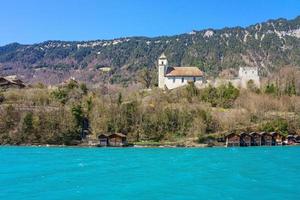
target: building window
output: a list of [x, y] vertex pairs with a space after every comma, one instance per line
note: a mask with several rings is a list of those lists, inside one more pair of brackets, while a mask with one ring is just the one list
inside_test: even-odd
[[182, 82], [183, 84], [184, 82], [184, 78], [183, 76], [181, 80]]
[[196, 82], [196, 77], [193, 77], [193, 82]]
[[175, 83], [175, 77], [173, 77], [173, 83]]
[[161, 65], [164, 65], [164, 62], [162, 60]]

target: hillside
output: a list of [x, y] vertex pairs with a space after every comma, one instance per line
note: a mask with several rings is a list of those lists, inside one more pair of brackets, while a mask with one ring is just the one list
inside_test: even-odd
[[[27, 83], [38, 82], [43, 82], [47, 84], [54, 84], [59, 83], [71, 76], [88, 83], [100, 83], [104, 81], [109, 81], [112, 83], [128, 83], [135, 80], [138, 71], [145, 67], [155, 70], [155, 63], [159, 55], [164, 51], [168, 57], [170, 64], [179, 66], [182, 65], [194, 65], [199, 67], [210, 75], [215, 75], [225, 69], [232, 68], [236, 68], [241, 65], [258, 66], [260, 67], [262, 75], [270, 73], [275, 69], [286, 65], [295, 66], [300, 66], [300, 16], [292, 20], [278, 19], [256, 24], [245, 28], [239, 27], [218, 29], [220, 30], [209, 29], [172, 36], [165, 36], [152, 38], [144, 37], [133, 37], [110, 40], [80, 41], [81, 42], [74, 41], [70, 42], [66, 41], [48, 41], [41, 43], [30, 45], [24, 45], [15, 43], [0, 47], [0, 75], [6, 75], [17, 74], [23, 78]], [[101, 73], [100, 67], [110, 67], [113, 69], [108, 73]]]

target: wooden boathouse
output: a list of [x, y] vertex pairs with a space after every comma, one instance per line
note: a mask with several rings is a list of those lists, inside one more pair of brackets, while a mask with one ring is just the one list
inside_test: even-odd
[[252, 141], [251, 135], [245, 132], [242, 132], [240, 135], [240, 146], [251, 146], [251, 139]]
[[226, 135], [224, 141], [226, 141], [226, 146], [228, 147], [241, 146], [247, 147], [248, 146], [274, 146], [278, 145], [291, 144], [300, 143], [300, 136], [289, 135], [286, 139], [284, 136], [277, 132], [259, 132], [261, 133], [253, 132], [248, 133], [244, 132], [239, 133], [241, 134], [234, 133], [230, 133]]
[[108, 146], [108, 135], [104, 134], [100, 134], [98, 137], [99, 141], [99, 146], [104, 146], [102, 147]]
[[125, 135], [121, 133], [114, 133], [108, 136], [108, 140], [109, 146], [113, 146], [118, 147], [125, 146], [127, 144], [126, 139], [126, 135]]
[[262, 145], [267, 146], [272, 146], [273, 142], [273, 138], [271, 134], [267, 132], [262, 132], [260, 133], [262, 137]]
[[240, 146], [240, 135], [239, 135], [235, 133], [231, 133], [227, 135], [226, 138], [226, 146], [229, 147]]
[[98, 146], [104, 147], [108, 146], [115, 147], [119, 147], [126, 146], [127, 144], [126, 135], [125, 135], [121, 133], [113, 133], [111, 134], [100, 134], [98, 137], [99, 141], [99, 145]]
[[270, 133], [272, 136], [272, 145], [282, 145], [283, 140], [283, 136], [280, 134], [276, 132], [272, 132]]
[[256, 132], [252, 132], [250, 133], [251, 139], [251, 146], [261, 146], [261, 135]]
[[294, 135], [288, 135], [287, 138], [287, 144], [291, 145], [292, 144], [296, 143], [296, 139]]

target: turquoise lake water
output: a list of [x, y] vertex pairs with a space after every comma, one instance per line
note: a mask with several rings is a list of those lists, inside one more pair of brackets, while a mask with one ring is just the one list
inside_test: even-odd
[[0, 147], [0, 199], [52, 199], [100, 199], [107, 200], [152, 199], [168, 199], [172, 200], [183, 199], [295, 199], [300, 199], [300, 147], [279, 147], [215, 148], [196, 149], [178, 148], [107, 148], [33, 147]]

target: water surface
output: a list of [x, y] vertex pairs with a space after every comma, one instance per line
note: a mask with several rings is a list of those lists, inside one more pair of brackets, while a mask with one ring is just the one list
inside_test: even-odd
[[151, 199], [168, 199], [172, 200], [183, 199], [300, 199], [300, 147], [276, 147], [222, 148], [189, 149], [185, 148], [107, 148], [33, 147], [0, 147], [0, 199], [52, 199], [103, 199], [108, 200]]

